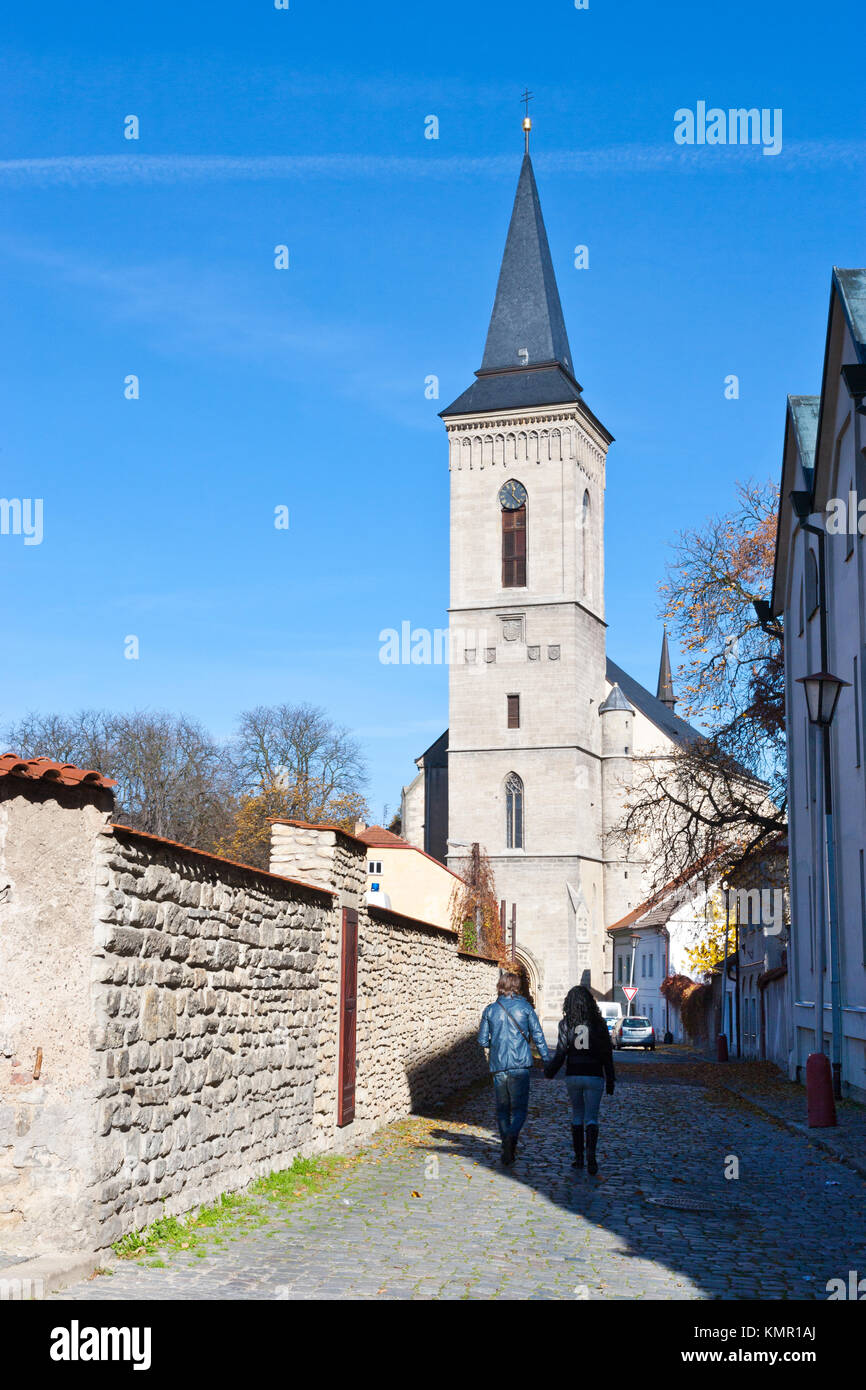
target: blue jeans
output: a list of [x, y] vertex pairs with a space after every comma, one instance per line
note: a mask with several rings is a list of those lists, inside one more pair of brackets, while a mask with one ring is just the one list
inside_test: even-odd
[[503, 1140], [507, 1137], [517, 1138], [527, 1117], [530, 1081], [530, 1067], [507, 1071], [495, 1072], [493, 1076], [495, 1092], [497, 1119], [500, 1135]]
[[572, 1109], [572, 1125], [579, 1126], [593, 1124], [597, 1125], [601, 1098], [604, 1090], [604, 1081], [603, 1077], [573, 1075], [565, 1077]]

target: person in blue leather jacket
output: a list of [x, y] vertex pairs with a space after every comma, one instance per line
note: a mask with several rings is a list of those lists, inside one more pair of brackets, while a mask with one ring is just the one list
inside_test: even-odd
[[531, 1042], [535, 1044], [544, 1064], [549, 1061], [549, 1053], [541, 1026], [534, 1010], [528, 1000], [520, 995], [520, 976], [514, 972], [502, 969], [497, 988], [497, 1000], [486, 1007], [482, 1015], [478, 1039], [481, 1046], [489, 1051], [489, 1064], [494, 1082], [498, 1126], [502, 1142], [502, 1160], [507, 1166], [514, 1161], [518, 1136], [527, 1116], [530, 1078], [533, 1062]]

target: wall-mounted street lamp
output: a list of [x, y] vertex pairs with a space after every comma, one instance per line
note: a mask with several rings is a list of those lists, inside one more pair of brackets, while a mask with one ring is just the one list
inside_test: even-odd
[[820, 671], [811, 675], [797, 678], [797, 683], [804, 685], [807, 703], [808, 716], [811, 723], [823, 729], [830, 728], [842, 688], [851, 684], [826, 671]]

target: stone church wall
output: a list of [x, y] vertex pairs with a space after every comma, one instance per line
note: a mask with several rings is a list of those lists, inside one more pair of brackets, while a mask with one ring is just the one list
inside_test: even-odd
[[[102, 1248], [163, 1215], [181, 1214], [287, 1164], [297, 1155], [349, 1147], [381, 1124], [440, 1098], [483, 1072], [484, 1057], [474, 1040], [481, 1008], [495, 995], [496, 962], [458, 954], [454, 934], [364, 907], [364, 846], [340, 830], [275, 828], [274, 852], [288, 870], [304, 859], [306, 882], [249, 868], [110, 824], [110, 796], [67, 793], [5, 778], [0, 805], [0, 1252], [15, 1256]], [[359, 908], [358, 1060], [355, 1122], [338, 1130], [336, 1111], [342, 909]]]

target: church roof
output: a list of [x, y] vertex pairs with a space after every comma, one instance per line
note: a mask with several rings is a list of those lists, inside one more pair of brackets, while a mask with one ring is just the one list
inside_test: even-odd
[[[481, 372], [492, 372], [524, 364], [559, 363], [572, 373], [571, 353], [530, 156], [526, 154], [523, 160], [481, 367]], [[529, 357], [520, 357], [525, 350]]]
[[519, 409], [569, 403], [581, 399], [581, 390], [557, 366], [538, 369], [502, 372], [486, 376], [479, 375], [475, 382], [440, 414], [444, 418], [454, 415], [494, 412], [500, 410]]
[[608, 657], [606, 664], [606, 680], [612, 684], [618, 684], [626, 697], [633, 705], [674, 742], [680, 745], [684, 745], [702, 737], [696, 729], [677, 715], [630, 676]]
[[521, 169], [482, 363], [476, 382], [443, 412], [442, 416], [572, 402], [580, 398], [581, 389], [574, 377], [572, 358], [531, 159], [526, 153]]

